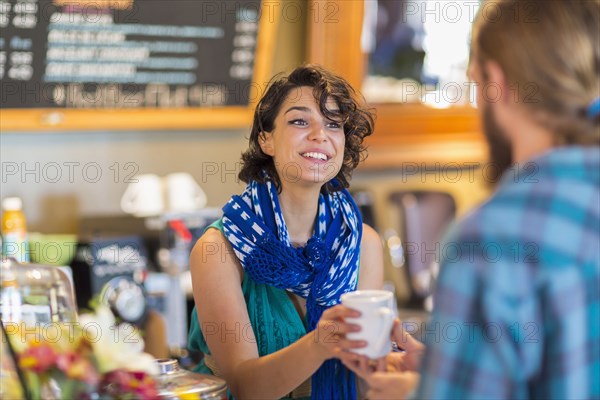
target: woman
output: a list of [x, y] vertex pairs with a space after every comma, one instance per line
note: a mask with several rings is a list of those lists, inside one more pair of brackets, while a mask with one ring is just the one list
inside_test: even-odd
[[343, 323], [343, 318], [354, 314], [336, 306], [342, 293], [359, 289], [382, 288], [383, 258], [380, 239], [374, 230], [362, 223], [357, 207], [346, 190], [351, 173], [361, 159], [363, 139], [373, 132], [373, 116], [355, 100], [355, 93], [344, 80], [318, 67], [304, 66], [296, 69], [290, 75], [273, 81], [256, 107], [248, 150], [243, 154], [240, 178], [249, 185], [241, 196], [235, 196], [225, 205], [223, 218], [212, 225], [198, 241], [191, 254], [191, 269], [197, 314], [193, 314], [189, 347], [207, 354], [197, 371], [219, 375], [225, 378], [233, 396], [237, 398], [270, 398], [307, 396], [311, 389], [302, 384], [312, 376], [312, 398], [355, 398], [354, 376], [337, 360], [332, 360], [341, 345], [347, 348], [362, 347], [364, 343], [346, 340], [343, 334], [356, 326]]

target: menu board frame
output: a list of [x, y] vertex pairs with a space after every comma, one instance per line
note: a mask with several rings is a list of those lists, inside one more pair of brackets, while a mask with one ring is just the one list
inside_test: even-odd
[[121, 109], [117, 108], [85, 109], [53, 108], [0, 108], [0, 133], [15, 132], [95, 131], [170, 130], [227, 129], [247, 128], [251, 125], [254, 108], [271, 76], [274, 50], [279, 20], [278, 13], [268, 9], [269, 5], [261, 1], [261, 16], [259, 20], [252, 81], [249, 90], [249, 106], [224, 106], [173, 108], [141, 108]]

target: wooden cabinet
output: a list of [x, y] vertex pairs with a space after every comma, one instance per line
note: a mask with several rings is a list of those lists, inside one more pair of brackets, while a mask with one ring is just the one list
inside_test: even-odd
[[[438, 162], [485, 162], [487, 151], [484, 137], [481, 133], [477, 110], [470, 106], [453, 106], [443, 109], [437, 109], [421, 104], [385, 103], [387, 104], [372, 104], [377, 114], [375, 134], [366, 140], [369, 147], [369, 156], [362, 168], [381, 168], [396, 167], [406, 162], [411, 162], [432, 164]], [[367, 58], [361, 49], [361, 38], [365, 5], [364, 0], [311, 0], [312, 11], [308, 15], [309, 32], [308, 49], [308, 62], [322, 65], [343, 76], [356, 88], [360, 90], [367, 70]]]

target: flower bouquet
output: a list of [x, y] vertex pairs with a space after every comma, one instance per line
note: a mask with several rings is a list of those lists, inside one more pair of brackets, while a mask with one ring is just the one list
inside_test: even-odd
[[115, 318], [107, 306], [98, 306], [94, 314], [85, 314], [80, 317], [78, 322], [63, 322], [51, 323], [29, 327], [16, 323], [5, 323], [5, 329], [11, 345], [15, 351], [18, 363], [31, 398], [78, 399], [152, 399], [158, 397], [157, 386], [152, 376], [158, 374], [158, 368], [153, 357], [143, 352], [144, 343], [139, 333], [133, 326], [123, 323], [115, 326]]

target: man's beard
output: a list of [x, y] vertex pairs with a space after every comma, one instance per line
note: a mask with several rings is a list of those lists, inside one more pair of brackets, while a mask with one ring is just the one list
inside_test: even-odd
[[511, 166], [513, 162], [512, 157], [512, 146], [505, 133], [501, 127], [497, 123], [491, 105], [485, 104], [483, 111], [483, 129], [489, 148], [489, 163], [491, 164], [484, 168], [486, 181], [494, 188], [502, 176]]

